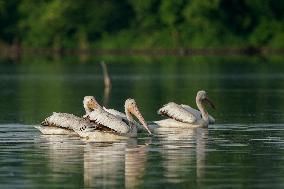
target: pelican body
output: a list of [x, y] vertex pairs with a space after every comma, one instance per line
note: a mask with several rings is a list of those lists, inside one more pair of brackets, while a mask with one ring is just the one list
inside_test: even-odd
[[[126, 114], [118, 111], [114, 109], [108, 109], [104, 107], [103, 108], [104, 110], [109, 113], [125, 121], [127, 121], [128, 120]], [[144, 132], [146, 132], [144, 131], [149, 132], [146, 128], [146, 131], [145, 128], [143, 126], [133, 119], [131, 120], [131, 124], [134, 124], [136, 126], [138, 134], [139, 133]], [[153, 131], [155, 126], [151, 125], [148, 124], [148, 127], [151, 133]]]
[[168, 117], [168, 119], [161, 120], [159, 121], [155, 121], [154, 123], [162, 127], [186, 127], [184, 128], [193, 127], [206, 127], [210, 124], [214, 124], [215, 120], [212, 116], [210, 116], [206, 110], [204, 105], [207, 104], [211, 106], [213, 108], [215, 108], [214, 104], [209, 99], [205, 91], [199, 91], [197, 94], [196, 99], [196, 103], [199, 110], [199, 111], [190, 107], [191, 106], [181, 104], [181, 105], [177, 104], [173, 102], [168, 103], [158, 110], [158, 114], [161, 115]]
[[[41, 124], [41, 126], [35, 126], [41, 133], [49, 135], [79, 135], [77, 134], [79, 133], [75, 132], [80, 130], [80, 128], [89, 127], [93, 127], [95, 123], [91, 123], [89, 120], [78, 117], [72, 114], [66, 113], [60, 113], [54, 112], [53, 114], [44, 120]], [[98, 102], [97, 102], [93, 96], [85, 96], [83, 101], [83, 105], [86, 112], [87, 113], [91, 112], [93, 108], [99, 106]]]
[[53, 114], [45, 119], [41, 124], [41, 126], [35, 126], [44, 134], [75, 134], [80, 131], [82, 131], [88, 128], [95, 128], [98, 126], [94, 123], [90, 122], [90, 120], [84, 118], [78, 117], [72, 114], [66, 113], [61, 113], [53, 112]]

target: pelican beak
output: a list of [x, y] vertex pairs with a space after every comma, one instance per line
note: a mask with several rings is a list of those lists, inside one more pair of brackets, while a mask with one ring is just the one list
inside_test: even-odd
[[129, 110], [140, 122], [143, 126], [148, 132], [150, 134], [152, 134], [147, 124], [139, 110], [137, 106], [133, 106], [129, 108]]
[[211, 108], [216, 109], [215, 106], [211, 100], [207, 97], [204, 99], [204, 103], [205, 101]]
[[89, 108], [94, 110], [95, 109], [98, 107], [98, 103], [96, 101], [92, 100], [90, 100], [87, 104], [87, 105]]

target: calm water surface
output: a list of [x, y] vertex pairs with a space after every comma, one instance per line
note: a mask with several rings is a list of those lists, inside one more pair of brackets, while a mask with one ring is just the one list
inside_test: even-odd
[[[284, 60], [272, 59], [235, 57], [229, 58], [200, 58], [162, 59], [138, 59], [108, 60], [108, 66], [112, 81], [112, 90], [108, 93], [104, 92], [102, 72], [97, 60], [83, 61], [75, 58], [59, 59], [24, 59], [19, 62], [0, 60], [0, 188], [172, 188], [284, 188]], [[195, 106], [194, 101], [196, 92], [204, 88], [218, 109], [209, 111], [218, 122], [208, 128], [171, 130], [159, 128], [153, 137], [143, 134], [134, 139], [112, 143], [87, 143], [74, 136], [43, 136], [33, 127], [54, 111], [61, 112], [68, 112], [78, 115], [83, 115], [82, 100], [84, 95], [94, 95], [102, 104], [122, 111], [125, 98], [134, 97], [145, 119], [150, 121], [159, 119], [155, 112], [163, 104], [170, 100]]]

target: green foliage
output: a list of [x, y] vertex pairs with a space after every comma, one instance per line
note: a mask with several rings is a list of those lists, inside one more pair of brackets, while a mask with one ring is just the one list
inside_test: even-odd
[[18, 40], [19, 37], [18, 32], [18, 26], [17, 22], [19, 18], [19, 13], [13, 9], [16, 7], [19, 2], [19, 0], [10, 0], [8, 1], [0, 0], [0, 41], [5, 41], [9, 43], [11, 43], [15, 40]]
[[161, 2], [161, 3], [159, 11], [160, 11], [160, 17], [163, 23], [167, 26], [173, 27], [179, 24], [183, 21], [183, 18], [182, 11], [185, 4], [185, 1], [181, 0], [179, 1], [165, 0]]
[[98, 0], [87, 1], [67, 0], [63, 1], [53, 0], [12, 0], [6, 1], [0, 0], [0, 41], [10, 44], [18, 41], [23, 45], [29, 47], [50, 47], [55, 49], [68, 48], [78, 48], [82, 49], [95, 48], [148, 48], [152, 47], [165, 48], [194, 47], [238, 47], [249, 46], [284, 47], [283, 37], [284, 25], [284, 2], [273, 0], [262, 1], [254, 0], [177, 0], [106, 0], [102, 1]]

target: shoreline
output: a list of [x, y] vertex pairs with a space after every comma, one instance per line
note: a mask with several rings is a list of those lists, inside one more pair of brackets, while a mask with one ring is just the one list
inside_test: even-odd
[[284, 56], [284, 48], [277, 48], [256, 47], [234, 48], [178, 48], [168, 49], [164, 48], [134, 49], [70, 49], [38, 48], [23, 48], [17, 45], [13, 45], [11, 46], [3, 47], [2, 45], [0, 48], [0, 57], [9, 58], [18, 58], [24, 55], [31, 55], [35, 54], [40, 55], [54, 55], [58, 56], [75, 55], [93, 55], [97, 56], [99, 55], [122, 56], [147, 56], [151, 57], [160, 56], [213, 56], [224, 56], [243, 55], [247, 56], [260, 55], [277, 55]]

